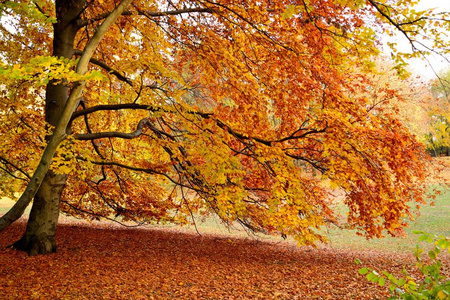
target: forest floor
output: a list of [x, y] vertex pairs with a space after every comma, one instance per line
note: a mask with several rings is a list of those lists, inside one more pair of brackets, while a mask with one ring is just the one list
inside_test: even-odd
[[[200, 235], [171, 228], [124, 228], [114, 224], [101, 222], [94, 224], [62, 218], [57, 234], [59, 253], [33, 257], [6, 247], [19, 237], [25, 229], [25, 221], [18, 222], [0, 233], [0, 299], [220, 299], [386, 299], [389, 294], [387, 288], [379, 288], [357, 272], [362, 267], [354, 262], [357, 258], [365, 265], [400, 275], [404, 264], [410, 270], [414, 270], [414, 259], [412, 253], [371, 250], [334, 249], [329, 246], [318, 249], [297, 247], [291, 242], [262, 241], [257, 239], [206, 234]], [[444, 261], [447, 276], [450, 261]]]

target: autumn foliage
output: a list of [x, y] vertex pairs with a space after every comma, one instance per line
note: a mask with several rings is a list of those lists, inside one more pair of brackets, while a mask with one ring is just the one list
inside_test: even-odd
[[[61, 142], [55, 154], [46, 148], [52, 159], [49, 174], [69, 175], [60, 178], [65, 186], [61, 200], [61, 210], [68, 215], [142, 222], [187, 224], [199, 217], [217, 214], [225, 224], [239, 223], [250, 230], [269, 234], [294, 236], [300, 244], [310, 245], [323, 238], [318, 231], [325, 223], [335, 221], [329, 188], [342, 189], [349, 210], [347, 224], [369, 237], [400, 233], [413, 202], [423, 203], [423, 181], [426, 176], [426, 157], [422, 146], [399, 119], [390, 101], [402, 97], [389, 83], [377, 89], [378, 100], [367, 95], [374, 83], [369, 74], [375, 70], [371, 60], [378, 54], [376, 30], [389, 31], [389, 26], [412, 13], [406, 4], [396, 6], [397, 19], [386, 18], [387, 6], [371, 1], [258, 1], [121, 1], [77, 1], [70, 4], [48, 1], [21, 1], [1, 4], [15, 31], [2, 24], [2, 80], [0, 126], [3, 142], [0, 152], [1, 174], [1, 194], [17, 199], [16, 192], [28, 188], [19, 202], [31, 195], [30, 180], [36, 167], [47, 167], [47, 161], [39, 161], [46, 146]], [[76, 108], [67, 127], [58, 120], [71, 104]], [[71, 35], [74, 48], [68, 51], [58, 42]], [[106, 21], [114, 24], [106, 28]]]

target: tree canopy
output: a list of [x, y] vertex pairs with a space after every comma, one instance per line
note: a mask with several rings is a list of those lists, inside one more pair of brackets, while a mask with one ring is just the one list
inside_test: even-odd
[[[293, 236], [303, 245], [323, 239], [319, 227], [336, 218], [330, 189], [338, 187], [345, 195], [349, 225], [369, 237], [381, 236], [385, 232], [396, 235], [404, 225], [413, 202], [422, 203], [427, 159], [424, 149], [399, 118], [393, 100], [403, 98], [397, 88], [388, 82], [378, 87], [371, 76], [376, 70], [373, 61], [379, 53], [380, 36], [398, 31], [407, 36], [414, 50], [413, 54], [395, 53], [397, 74], [405, 77], [404, 58], [430, 51], [446, 53], [445, 41], [430, 28], [444, 25], [447, 14], [414, 11], [410, 6], [416, 1], [283, 1], [232, 1], [228, 0], [168, 1], [52, 1], [2, 2], [1, 49], [1, 120], [2, 146], [0, 150], [1, 194], [17, 199], [17, 192], [25, 190], [12, 213], [0, 218], [0, 229], [14, 221], [35, 194], [42, 180], [51, 182], [49, 172], [63, 176], [61, 210], [67, 214], [89, 218], [94, 216], [126, 221], [186, 224], [198, 216], [214, 213], [226, 224], [239, 223], [252, 231]], [[419, 49], [421, 35], [436, 45]]]

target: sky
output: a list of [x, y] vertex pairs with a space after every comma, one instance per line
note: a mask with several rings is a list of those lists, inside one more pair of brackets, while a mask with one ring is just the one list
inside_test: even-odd
[[[438, 56], [431, 56], [427, 58], [431, 64], [431, 65], [425, 61], [419, 59], [409, 60], [410, 70], [416, 74], [421, 75], [424, 79], [428, 80], [436, 78], [435, 71], [438, 73], [445, 69], [450, 69], [450, 63], [443, 58]], [[437, 11], [442, 12], [450, 12], [450, 0], [421, 0], [419, 4], [416, 6], [416, 10], [422, 10], [430, 8], [436, 8]], [[404, 47], [404, 49], [408, 49], [408, 43], [404, 37], [399, 36], [397, 40], [400, 47]], [[450, 31], [448, 34], [450, 40]], [[450, 60], [450, 56], [446, 57]]]

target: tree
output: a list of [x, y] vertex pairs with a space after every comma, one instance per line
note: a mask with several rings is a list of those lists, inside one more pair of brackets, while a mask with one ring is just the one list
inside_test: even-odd
[[396, 114], [398, 118], [419, 141], [425, 142], [425, 137], [428, 132], [428, 111], [433, 98], [429, 90], [428, 82], [418, 75], [412, 75], [407, 78], [402, 78], [396, 75], [396, 67], [393, 61], [389, 57], [381, 56], [375, 61], [376, 68], [376, 72], [366, 76], [370, 81], [363, 95], [371, 100], [372, 109], [378, 109], [379, 106]]
[[[223, 1], [100, 1], [96, 3], [81, 0], [52, 2], [43, 0], [1, 3], [5, 21], [15, 23], [15, 31], [2, 24], [2, 101], [1, 128], [5, 143], [0, 151], [2, 194], [14, 195], [14, 190], [25, 189], [13, 208], [0, 219], [0, 231], [15, 221], [34, 197], [33, 205], [25, 234], [14, 246], [33, 255], [55, 252], [54, 237], [59, 209], [73, 216], [111, 218], [122, 221], [187, 223], [197, 215], [217, 214], [226, 224], [237, 222], [252, 231], [293, 236], [303, 245], [322, 239], [318, 228], [335, 217], [323, 178], [345, 191], [349, 224], [370, 237], [381, 236], [384, 230], [396, 235], [405, 224], [404, 216], [410, 214], [409, 201], [423, 202], [423, 181], [426, 175], [426, 156], [422, 147], [389, 109], [383, 109], [383, 103], [374, 111], [369, 98], [362, 96], [370, 83], [371, 59], [378, 53], [375, 27], [388, 31], [391, 24], [407, 35], [414, 46], [417, 31], [411, 31], [412, 27], [426, 30], [432, 13], [413, 13], [406, 0], [396, 7], [369, 0], [346, 4], [341, 1], [264, 1], [260, 3]], [[395, 96], [395, 90], [381, 87], [388, 99]], [[397, 61], [401, 65], [403, 57], [399, 52]], [[13, 152], [5, 145], [16, 145]]]
[[450, 155], [450, 134], [449, 125], [450, 127], [449, 118], [449, 90], [450, 70], [447, 69], [440, 73], [437, 78], [430, 82], [430, 90], [433, 96], [433, 101], [430, 102], [429, 109], [429, 132], [427, 142], [428, 149], [431, 150], [432, 154], [436, 156], [445, 155]]

